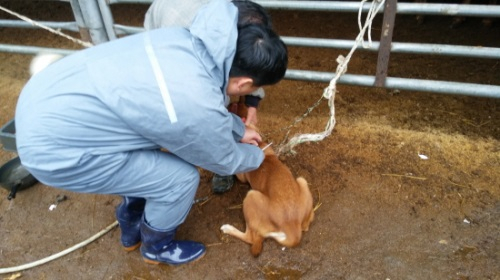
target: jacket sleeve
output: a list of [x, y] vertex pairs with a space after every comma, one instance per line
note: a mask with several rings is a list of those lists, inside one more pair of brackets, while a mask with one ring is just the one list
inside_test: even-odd
[[240, 117], [234, 114], [230, 114], [233, 119], [232, 121], [233, 125], [232, 130], [233, 137], [236, 142], [240, 142], [244, 135], [245, 131], [245, 126], [242, 122]]
[[240, 143], [242, 137], [245, 129], [241, 119], [233, 114], [228, 112], [224, 107], [218, 109], [206, 108], [202, 107], [192, 111], [191, 115], [185, 119], [179, 118], [179, 127], [182, 127], [176, 135], [167, 135], [162, 139], [159, 140], [159, 144], [163, 146], [176, 155], [188, 162], [192, 164], [221, 175], [230, 175], [238, 173], [250, 171], [258, 168], [264, 159], [264, 155], [261, 149], [253, 145]]

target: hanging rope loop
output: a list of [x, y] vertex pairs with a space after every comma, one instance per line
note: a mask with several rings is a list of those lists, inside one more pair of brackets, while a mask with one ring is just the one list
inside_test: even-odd
[[[335, 60], [338, 64], [335, 75], [330, 82], [328, 87], [325, 88], [321, 97], [313, 106], [309, 108], [305, 114], [299, 119], [302, 120], [315, 108], [320, 104], [323, 98], [328, 100], [328, 105], [330, 109], [330, 116], [324, 131], [319, 133], [303, 134], [292, 137], [288, 143], [281, 145], [278, 149], [278, 153], [285, 153], [289, 152], [294, 153], [293, 148], [297, 145], [306, 142], [316, 142], [321, 141], [330, 135], [334, 128], [336, 123], [334, 102], [337, 82], [340, 77], [347, 72], [347, 66], [354, 52], [359, 45], [361, 45], [365, 48], [371, 47], [371, 28], [373, 20], [384, 4], [385, 0], [374, 0], [371, 3], [364, 26], [361, 22], [361, 17], [364, 3], [368, 0], [362, 0], [360, 6], [358, 13], [358, 24], [360, 32], [356, 38], [355, 43], [346, 57], [341, 55]], [[368, 44], [365, 46], [364, 39], [364, 35], [368, 29]], [[290, 128], [294, 125], [300, 121], [295, 121], [293, 125]], [[291, 131], [289, 130], [286, 135]]]

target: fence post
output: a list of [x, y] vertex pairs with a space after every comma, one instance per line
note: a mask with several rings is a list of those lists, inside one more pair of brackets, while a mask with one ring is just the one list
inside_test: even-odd
[[376, 87], [384, 87], [388, 72], [388, 67], [391, 49], [393, 32], [395, 19], [397, 10], [397, 0], [387, 0], [385, 3], [383, 20], [380, 44], [378, 55], [375, 84]]
[[96, 0], [71, 0], [71, 4], [75, 17], [77, 23], [81, 31], [82, 37], [86, 40], [90, 38], [90, 41], [94, 44], [98, 44], [109, 41], [100, 11], [99, 6]]

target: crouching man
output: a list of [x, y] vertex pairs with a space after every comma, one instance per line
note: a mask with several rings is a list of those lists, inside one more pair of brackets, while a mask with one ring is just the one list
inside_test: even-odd
[[257, 132], [245, 127], [240, 118], [228, 112], [225, 106], [231, 96], [241, 96], [251, 93], [261, 86], [275, 84], [283, 78], [287, 65], [287, 48], [273, 31], [261, 25], [251, 24], [237, 27], [238, 10], [233, 4], [225, 0], [214, 0], [199, 10], [189, 30], [176, 27], [159, 29], [130, 36], [83, 50], [59, 60], [31, 78], [20, 95], [15, 114], [17, 149], [23, 165], [40, 181], [47, 185], [76, 192], [120, 195], [124, 197], [116, 212], [121, 231], [121, 242], [128, 251], [139, 247], [144, 260], [149, 263], [184, 264], [200, 258], [205, 252], [204, 244], [193, 241], [179, 241], [174, 239], [176, 230], [189, 213], [199, 182], [198, 166], [221, 175], [230, 175], [256, 169], [264, 159], [263, 152], [255, 145], [262, 139]]

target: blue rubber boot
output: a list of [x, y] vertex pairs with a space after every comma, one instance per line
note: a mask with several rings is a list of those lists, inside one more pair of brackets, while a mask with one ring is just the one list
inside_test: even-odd
[[121, 242], [124, 247], [125, 251], [132, 251], [139, 247], [141, 242], [140, 225], [143, 214], [146, 201], [144, 198], [130, 197], [123, 197], [123, 201], [118, 206], [116, 209], [116, 217], [118, 221], [121, 231]]
[[178, 265], [188, 263], [196, 260], [200, 258], [204, 255], [206, 250], [204, 245], [200, 243], [192, 241], [179, 241], [173, 240], [176, 230], [168, 231], [162, 231], [154, 228], [147, 224], [147, 222], [143, 219], [140, 230], [141, 234], [142, 243], [140, 250], [145, 262], [152, 264], [160, 264], [160, 263], [172, 265]]

